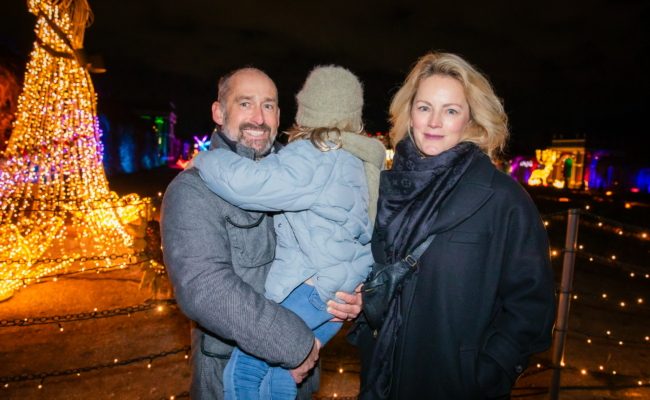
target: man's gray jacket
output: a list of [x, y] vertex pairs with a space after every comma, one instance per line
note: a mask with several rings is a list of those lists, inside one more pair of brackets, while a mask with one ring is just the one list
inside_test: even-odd
[[[314, 340], [312, 332], [298, 316], [264, 297], [264, 283], [274, 257], [275, 245], [272, 217], [264, 213], [248, 212], [230, 205], [207, 188], [194, 167], [180, 173], [168, 186], [162, 202], [161, 223], [164, 261], [175, 291], [176, 300], [182, 312], [194, 322], [192, 330], [192, 399], [223, 399], [222, 374], [234, 345], [263, 360], [287, 368], [293, 368], [301, 364], [311, 350]], [[213, 147], [230, 148], [219, 135], [213, 134]], [[300, 392], [300, 398], [310, 398], [312, 383], [308, 382]], [[237, 144], [236, 151], [243, 156], [252, 157], [252, 150]]]

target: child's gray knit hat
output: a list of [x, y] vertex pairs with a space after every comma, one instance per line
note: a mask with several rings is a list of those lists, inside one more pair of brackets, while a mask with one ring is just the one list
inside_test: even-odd
[[324, 127], [336, 127], [342, 130], [357, 131], [362, 129], [363, 90], [361, 83], [353, 73], [343, 67], [331, 65], [329, 66], [319, 66], [312, 70], [299, 93], [296, 95], [297, 103], [296, 123], [303, 127], [315, 128]]

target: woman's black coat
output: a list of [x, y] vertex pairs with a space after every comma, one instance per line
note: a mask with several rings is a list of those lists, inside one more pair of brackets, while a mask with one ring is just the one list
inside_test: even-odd
[[[510, 177], [496, 170], [488, 158], [483, 155], [475, 160], [440, 208], [434, 230], [439, 232], [431, 246], [421, 257], [417, 279], [405, 287], [402, 297], [403, 324], [399, 333], [392, 377], [391, 399], [473, 399], [496, 398], [507, 395], [518, 376], [526, 369], [531, 354], [545, 350], [550, 344], [555, 311], [554, 290], [547, 234], [534, 204], [523, 188]], [[374, 338], [367, 332], [359, 337], [362, 356], [362, 382], [372, 365], [368, 365]], [[374, 246], [375, 258], [381, 258], [379, 246]]]

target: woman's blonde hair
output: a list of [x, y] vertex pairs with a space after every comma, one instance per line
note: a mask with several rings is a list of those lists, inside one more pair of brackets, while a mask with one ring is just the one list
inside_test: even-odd
[[455, 54], [432, 52], [421, 57], [417, 62], [392, 100], [389, 110], [391, 126], [390, 133], [391, 141], [394, 147], [409, 131], [411, 124], [411, 107], [419, 86], [424, 79], [434, 75], [442, 75], [451, 77], [460, 82], [464, 89], [464, 93], [470, 108], [470, 119], [462, 140], [476, 143], [493, 161], [503, 151], [509, 134], [507, 124], [507, 116], [500, 100], [494, 92], [487, 78], [466, 61]]
[[320, 127], [314, 128], [301, 126], [297, 124], [295, 124], [285, 132], [288, 136], [288, 142], [292, 142], [296, 140], [310, 140], [312, 144], [322, 152], [338, 149], [342, 147], [341, 132], [350, 132], [358, 134], [363, 133], [363, 125], [355, 127], [349, 126], [345, 126], [342, 130], [338, 127]]

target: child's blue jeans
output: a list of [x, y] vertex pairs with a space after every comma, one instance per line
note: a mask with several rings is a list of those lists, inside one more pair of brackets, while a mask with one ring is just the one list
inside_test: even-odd
[[[224, 371], [224, 386], [225, 400], [294, 400], [297, 395], [297, 388], [295, 382], [287, 369], [275, 366], [271, 366], [264, 361], [245, 353], [238, 348], [235, 348]], [[326, 305], [321, 299], [317, 291], [313, 286], [303, 283], [294, 290], [281, 304], [302, 318], [320, 342], [322, 346], [334, 336], [342, 326], [342, 322], [330, 322], [333, 316], [326, 311]]]

